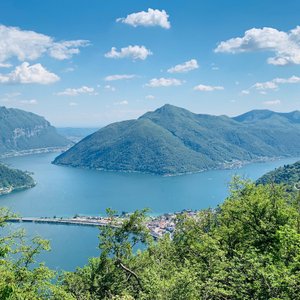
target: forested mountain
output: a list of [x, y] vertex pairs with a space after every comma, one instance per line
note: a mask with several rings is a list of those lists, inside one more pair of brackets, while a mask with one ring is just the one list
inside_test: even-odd
[[148, 112], [136, 120], [125, 121], [111, 124], [99, 130], [95, 133], [85, 138], [70, 149], [55, 159], [55, 164], [98, 169], [124, 171], [135, 171], [162, 174], [176, 174], [194, 172], [216, 168], [229, 167], [239, 161], [248, 161], [281, 156], [295, 156], [300, 154], [300, 112], [284, 113], [278, 113], [266, 110], [260, 111], [252, 111], [240, 116], [233, 118], [225, 116], [217, 116], [198, 114], [193, 113], [185, 109], [169, 105], [165, 105], [153, 112]]
[[287, 185], [290, 187], [294, 187], [295, 185], [299, 186], [300, 182], [300, 161], [299, 161], [293, 164], [285, 165], [267, 173], [257, 180], [258, 185], [259, 184], [266, 184], [270, 183], [283, 184]]
[[58, 134], [55, 128], [47, 121], [42, 117], [32, 113], [17, 109], [0, 107], [0, 154], [1, 154], [13, 151], [19, 151], [51, 147], [61, 147], [66, 146], [71, 143], [64, 137]]
[[36, 184], [35, 183], [33, 179], [30, 175], [25, 172], [16, 169], [12, 169], [2, 164], [0, 164], [0, 195], [3, 194], [8, 193], [14, 190], [28, 188], [32, 187]]

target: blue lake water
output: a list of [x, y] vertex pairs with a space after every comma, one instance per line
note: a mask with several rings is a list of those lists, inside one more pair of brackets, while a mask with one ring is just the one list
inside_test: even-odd
[[[50, 216], [72, 216], [76, 214], [87, 215], [95, 215], [104, 214], [107, 207], [128, 212], [146, 207], [150, 208], [153, 214], [178, 211], [184, 209], [197, 209], [213, 207], [222, 202], [228, 194], [228, 185], [232, 176], [238, 174], [247, 178], [256, 179], [265, 173], [279, 166], [297, 161], [300, 158], [291, 158], [261, 163], [248, 164], [239, 169], [233, 170], [216, 170], [195, 174], [172, 177], [164, 177], [144, 174], [107, 172], [78, 169], [52, 165], [51, 162], [57, 154], [43, 154], [10, 158], [2, 161], [13, 167], [34, 172], [33, 176], [37, 182], [37, 187], [27, 190], [0, 197], [0, 205], [8, 207], [13, 211], [27, 217]], [[38, 234], [51, 241], [52, 251], [41, 256], [51, 268], [73, 270], [77, 265], [82, 266], [90, 256], [94, 256], [98, 254], [97, 246], [98, 242], [97, 236], [98, 232], [96, 228], [77, 226], [19, 224], [12, 227], [24, 226], [30, 235]]]

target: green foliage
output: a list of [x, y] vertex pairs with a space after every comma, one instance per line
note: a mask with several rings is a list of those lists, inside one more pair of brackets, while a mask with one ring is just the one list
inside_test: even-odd
[[145, 212], [135, 212], [128, 221], [118, 228], [105, 228], [100, 233], [100, 247], [102, 251], [100, 257], [92, 259], [87, 266], [65, 276], [63, 282], [65, 289], [77, 299], [131, 299], [246, 299], [300, 299], [300, 249], [299, 208], [295, 203], [299, 202], [281, 186], [267, 185], [257, 185], [248, 181], [241, 181], [235, 178], [231, 186], [231, 194], [218, 209], [201, 211], [195, 218], [184, 214], [178, 218], [175, 232], [173, 238], [166, 236], [154, 243], [150, 242], [145, 250], [134, 252], [134, 245], [145, 242], [148, 235], [146, 228], [142, 225], [145, 219]]
[[26, 245], [24, 241], [24, 233], [21, 231], [10, 233], [6, 231], [6, 234], [4, 234], [5, 221], [13, 216], [0, 207], [0, 293], [0, 300], [7, 300], [74, 300], [74, 297], [67, 292], [60, 286], [52, 282], [55, 277], [55, 273], [47, 268], [42, 264], [35, 266], [35, 256], [44, 250], [49, 250], [49, 243], [39, 238], [32, 239], [30, 243], [31, 246]]
[[277, 113], [269, 111], [253, 111], [235, 118], [195, 114], [184, 109], [170, 105], [166, 105], [153, 112], [146, 113], [138, 119], [111, 124], [84, 139], [67, 151], [56, 158], [54, 163], [62, 165], [68, 165], [76, 167], [121, 171], [135, 171], [160, 174], [177, 174], [201, 171], [225, 166], [229, 167], [237, 161], [248, 161], [271, 157], [286, 155], [300, 155], [300, 131], [299, 112], [287, 113]]
[[[35, 183], [32, 177], [25, 172], [15, 169], [11, 169], [4, 165], [0, 164], [0, 189], [10, 188], [14, 189], [27, 188], [31, 187], [35, 185]], [[0, 193], [1, 195], [1, 190]]]
[[292, 190], [296, 185], [296, 188], [300, 188], [299, 183], [300, 185], [300, 161], [299, 161], [293, 164], [285, 165], [267, 173], [257, 180], [258, 185], [259, 184], [269, 184], [271, 183], [282, 184], [286, 185], [289, 190]]
[[[147, 217], [147, 210], [136, 211], [121, 223], [114, 217], [115, 212], [111, 210], [107, 211], [110, 222], [109, 226], [100, 228], [99, 245], [100, 255], [96, 258], [92, 258], [86, 266], [75, 271], [62, 274], [55, 284], [52, 280], [55, 274], [43, 265], [34, 267], [34, 258], [40, 251], [49, 247], [48, 243], [37, 238], [33, 240], [30, 247], [24, 243], [22, 232], [4, 236], [0, 240], [0, 299], [57, 299], [96, 300], [100, 299], [131, 300], [135, 299], [148, 300], [167, 300], [222, 299], [231, 300], [300, 299], [300, 195], [296, 198], [294, 193], [288, 193], [282, 185], [258, 185], [250, 181], [242, 181], [235, 177], [230, 188], [230, 196], [216, 209], [203, 210], [195, 216], [184, 213], [176, 219], [176, 229], [172, 237], [167, 235], [154, 242], [145, 224]], [[8, 213], [2, 210], [0, 216], [0, 230], [9, 216]]]

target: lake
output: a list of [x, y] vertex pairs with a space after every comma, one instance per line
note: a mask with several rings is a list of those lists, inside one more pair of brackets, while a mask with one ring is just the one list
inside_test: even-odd
[[[76, 214], [85, 215], [105, 215], [105, 209], [109, 207], [120, 212], [124, 211], [128, 212], [146, 207], [150, 209], [153, 214], [178, 211], [185, 209], [200, 209], [210, 207], [214, 207], [223, 201], [228, 194], [228, 185], [232, 176], [237, 174], [254, 180], [269, 171], [279, 166], [297, 161], [300, 158], [291, 158], [261, 163], [248, 164], [239, 169], [233, 170], [214, 170], [201, 173], [171, 177], [164, 177], [146, 174], [109, 172], [80, 169], [52, 165], [51, 161], [56, 157], [57, 153], [49, 153], [19, 157], [8, 158], [1, 161], [13, 167], [32, 172], [37, 184], [35, 188], [6, 195], [0, 197], [0, 205], [5, 206], [25, 217], [38, 217], [45, 216], [70, 217]], [[98, 255], [98, 229], [89, 227], [40, 224], [13, 224], [11, 228], [22, 227], [26, 229], [29, 235], [39, 235], [51, 241], [52, 251], [41, 256], [40, 260], [45, 260], [48, 266], [55, 269], [73, 270], [77, 266], [83, 266], [87, 261], [88, 257]]]

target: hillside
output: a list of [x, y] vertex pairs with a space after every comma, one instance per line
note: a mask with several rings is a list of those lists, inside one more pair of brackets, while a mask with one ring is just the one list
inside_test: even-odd
[[266, 184], [274, 182], [275, 183], [280, 184], [284, 184], [290, 187], [294, 187], [297, 183], [298, 186], [300, 182], [300, 161], [297, 162], [293, 164], [285, 165], [267, 173], [257, 180], [258, 185], [259, 184]]
[[252, 111], [232, 119], [226, 116], [218, 116], [195, 114], [185, 109], [169, 105], [165, 105], [153, 112], [148, 112], [136, 120], [125, 121], [111, 124], [99, 130], [95, 133], [85, 138], [67, 151], [56, 158], [54, 162], [55, 164], [96, 169], [123, 171], [134, 171], [168, 175], [196, 172], [216, 168], [230, 167], [236, 163], [282, 156], [295, 156], [300, 154], [300, 124], [299, 111], [287, 114], [265, 111]]
[[42, 117], [32, 113], [17, 109], [0, 107], [0, 154], [16, 151], [20, 151], [43, 148], [54, 147], [63, 147], [71, 143], [64, 137], [58, 134], [55, 128], [47, 121]]
[[0, 164], [0, 195], [9, 193], [15, 190], [28, 188], [32, 187], [36, 184], [35, 183], [32, 177], [25, 172], [16, 169], [12, 169], [2, 164]]

